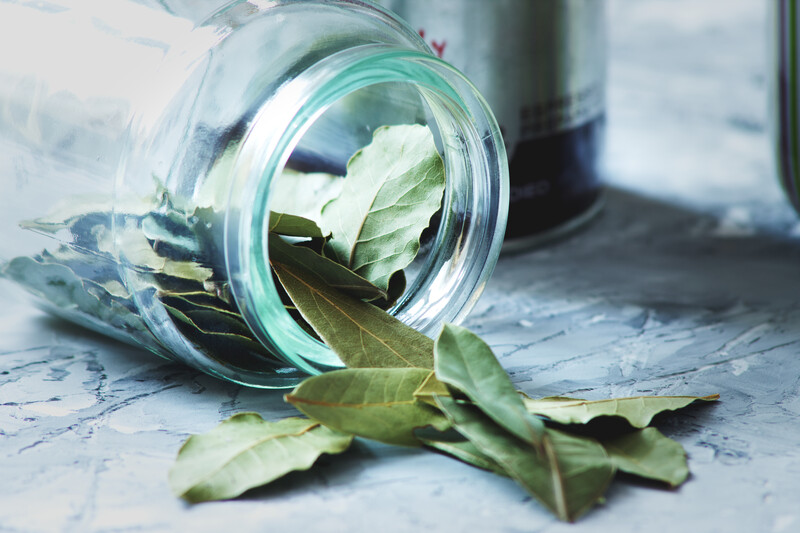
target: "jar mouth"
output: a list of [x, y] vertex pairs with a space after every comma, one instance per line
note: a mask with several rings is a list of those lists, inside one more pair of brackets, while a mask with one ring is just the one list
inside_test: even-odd
[[[403, 322], [430, 336], [436, 335], [443, 322], [460, 322], [475, 304], [495, 266], [503, 239], [508, 206], [508, 171], [504, 146], [498, 125], [484, 100], [471, 83], [453, 67], [431, 55], [388, 45], [366, 45], [339, 52], [319, 61], [282, 86], [275, 97], [263, 103], [240, 143], [232, 173], [233, 189], [239, 191], [240, 208], [227, 210], [225, 251], [232, 292], [248, 326], [267, 349], [293, 367], [312, 374], [342, 366], [337, 356], [325, 345], [308, 334], [284, 308], [269, 265], [268, 250], [270, 191], [305, 137], [338, 103], [362, 90], [382, 86], [401, 87], [416, 94], [427, 108], [427, 121], [438, 140], [437, 144], [445, 162], [447, 180], [438, 227], [434, 227], [426, 255], [413, 266], [417, 274], [401, 300], [389, 311]], [[249, 384], [258, 386], [257, 378]]]

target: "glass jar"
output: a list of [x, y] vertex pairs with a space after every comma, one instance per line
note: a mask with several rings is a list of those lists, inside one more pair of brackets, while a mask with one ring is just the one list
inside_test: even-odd
[[510, 206], [504, 251], [524, 250], [567, 234], [592, 219], [602, 206], [600, 167], [605, 128], [606, 52], [606, 0], [379, 0], [382, 4], [409, 22], [428, 42], [437, 55], [463, 71], [486, 97], [500, 123], [508, 153], [510, 170]]
[[[271, 199], [296, 172], [343, 174], [349, 156], [370, 142], [377, 127], [398, 124], [426, 124], [432, 131], [448, 175], [442, 208], [427, 231], [421, 251], [407, 271], [407, 290], [388, 312], [425, 334], [434, 335], [443, 322], [459, 322], [476, 302], [497, 260], [507, 213], [507, 162], [498, 126], [480, 94], [457, 70], [433, 56], [418, 34], [383, 9], [359, 0], [256, 0], [225, 3], [112, 0], [61, 0], [35, 3], [0, 2], [0, 48], [21, 52], [0, 54], [0, 267], [4, 275], [32, 293], [40, 306], [60, 316], [228, 380], [259, 387], [289, 387], [303, 375], [341, 366], [337, 356], [294, 321], [280, 297], [268, 264], [267, 239]], [[327, 192], [304, 185], [297, 195], [310, 198]], [[173, 300], [166, 288], [179, 287], [184, 300]]]

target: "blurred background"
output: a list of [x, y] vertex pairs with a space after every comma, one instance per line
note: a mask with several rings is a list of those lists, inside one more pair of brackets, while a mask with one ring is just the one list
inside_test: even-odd
[[608, 128], [605, 178], [610, 185], [674, 201], [686, 206], [702, 205], [713, 210], [731, 231], [766, 224], [789, 235], [798, 234], [797, 217], [785, 207], [773, 168], [767, 115], [769, 62], [767, 38], [775, 39], [774, 30], [767, 27], [767, 3], [744, 0], [648, 0], [609, 0], [609, 38]]

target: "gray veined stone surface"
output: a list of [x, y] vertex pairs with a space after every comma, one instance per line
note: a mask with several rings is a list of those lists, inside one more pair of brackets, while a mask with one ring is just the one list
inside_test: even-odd
[[0, 532], [84, 531], [349, 531], [658, 532], [663, 531], [800, 532], [800, 221], [782, 198], [771, 174], [767, 136], [763, 3], [746, 0], [618, 0], [611, 3], [607, 206], [601, 216], [582, 232], [550, 247], [502, 258], [485, 296], [466, 323], [492, 345], [517, 385], [531, 395], [569, 394], [593, 399], [640, 394], [722, 394], [721, 402], [658, 418], [658, 427], [687, 447], [693, 476], [680, 490], [669, 491], [638, 483], [615, 481], [604, 504], [573, 525], [559, 523], [511, 482], [431, 453], [364, 443], [342, 457], [326, 458], [312, 471], [293, 475], [235, 501], [189, 506], [170, 495], [165, 476], [181, 443], [189, 434], [207, 431], [236, 411], [255, 410], [272, 419], [294, 414], [277, 393], [252, 390], [228, 384], [50, 318], [22, 302], [4, 283], [0, 304]]

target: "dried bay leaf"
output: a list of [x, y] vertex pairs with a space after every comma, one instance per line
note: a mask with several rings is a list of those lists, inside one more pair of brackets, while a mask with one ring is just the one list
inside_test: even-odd
[[177, 261], [200, 261], [202, 257], [202, 248], [185, 214], [172, 211], [166, 214], [153, 212], [141, 219], [141, 233], [151, 242], [151, 246], [158, 255]]
[[153, 249], [150, 242], [134, 220], [129, 220], [124, 227], [117, 228], [117, 238], [115, 243], [110, 230], [104, 226], [97, 226], [93, 229], [93, 233], [97, 239], [98, 251], [116, 257], [117, 248], [122, 252], [127, 266], [137, 271], [152, 272], [201, 283], [210, 280], [213, 275], [213, 270], [209, 268], [192, 261], [176, 261], [160, 255]]
[[614, 437], [601, 439], [601, 443], [617, 468], [621, 471], [638, 476], [666, 483], [672, 487], [680, 485], [688, 478], [689, 472], [685, 451], [681, 444], [663, 435], [656, 428], [648, 427]]
[[240, 318], [241, 314], [228, 303], [214, 294], [206, 291], [174, 292], [160, 290], [157, 294], [158, 299], [170, 306], [184, 311], [188, 309], [207, 310], [214, 311], [231, 317]]
[[421, 444], [414, 434], [415, 429], [431, 426], [441, 431], [449, 427], [447, 420], [437, 409], [415, 400], [414, 392], [428, 376], [429, 371], [416, 368], [361, 368], [336, 370], [306, 379], [291, 393], [284, 398], [306, 415], [329, 427], [359, 436], [391, 444], [417, 446]]
[[[106, 220], [110, 218], [109, 207], [114, 204], [114, 198], [96, 195], [83, 197], [72, 196], [56, 205], [48, 215], [31, 220], [23, 220], [18, 225], [24, 229], [30, 229], [52, 234], [64, 229], [70, 229], [80, 221], [87, 218]], [[143, 216], [159, 206], [162, 202], [161, 191], [155, 195], [148, 198], [127, 197], [123, 199], [117, 199], [115, 207], [117, 213], [125, 213], [131, 216]]]
[[719, 394], [701, 397], [691, 396], [643, 396], [592, 401], [563, 397], [551, 397], [535, 400], [526, 398], [522, 400], [527, 410], [534, 414], [544, 416], [555, 422], [563, 424], [584, 424], [595, 418], [603, 416], [612, 416], [624, 418], [635, 428], [643, 428], [647, 426], [655, 415], [662, 412], [676, 410], [687, 406], [696, 401], [714, 401], [719, 399]]
[[540, 448], [544, 430], [544, 422], [527, 411], [525, 405], [502, 367], [487, 344], [475, 334], [464, 328], [447, 323], [435, 343], [435, 373], [438, 380], [462, 392], [476, 404], [483, 412], [508, 431], [519, 438], [535, 446]]
[[276, 235], [271, 235], [269, 239], [270, 262], [279, 262], [287, 268], [295, 269], [299, 268], [317, 274], [328, 285], [360, 299], [370, 300], [374, 299], [385, 298], [387, 294], [365, 279], [343, 266], [318, 254], [309, 248], [292, 245]]
[[417, 400], [421, 401], [433, 406], [437, 406], [435, 396], [449, 396], [450, 394], [449, 390], [445, 384], [437, 379], [435, 372], [430, 372], [427, 377], [414, 392], [414, 395]]
[[412, 263], [420, 247], [419, 236], [429, 224], [431, 217], [440, 209], [445, 183], [444, 164], [436, 148], [432, 133], [425, 125], [399, 125], [375, 130], [372, 143], [355, 154], [348, 163], [341, 195], [327, 204], [322, 211], [323, 230], [332, 234], [325, 247], [326, 254], [384, 290], [388, 291], [391, 275]]
[[292, 471], [309, 469], [320, 455], [341, 453], [349, 447], [353, 437], [322, 426], [315, 422], [298, 418], [289, 418], [274, 422], [267, 422], [256, 413], [240, 413], [223, 422], [216, 428], [205, 434], [191, 436], [180, 450], [176, 461], [169, 474], [169, 483], [175, 494], [191, 502], [198, 502], [233, 498], [252, 488], [266, 484]]
[[548, 428], [542, 440], [545, 453], [539, 454], [534, 447], [510, 434], [472, 405], [460, 403], [450, 397], [436, 397], [439, 405], [457, 431], [470, 441], [484, 454], [488, 456], [500, 466], [527, 491], [562, 520], [572, 521], [587, 511], [601, 499], [615, 472], [615, 467], [603, 448], [598, 442], [591, 438], [575, 436]]
[[305, 320], [311, 325], [321, 338], [339, 357], [347, 367], [395, 368], [401, 367], [433, 368], [433, 341], [382, 310], [337, 290], [329, 285], [318, 275], [304, 268], [285, 264], [271, 256], [270, 262], [282, 285]]
[[[341, 176], [318, 172], [306, 173], [291, 169], [285, 168], [280, 177], [273, 183], [270, 193], [270, 204], [284, 213], [296, 215], [312, 220], [319, 224], [323, 207], [330, 201], [340, 195], [343, 181]], [[303, 195], [297, 192], [303, 190]]]
[[398, 302], [398, 301], [405, 292], [407, 284], [405, 273], [401, 270], [394, 273], [389, 280], [389, 285], [386, 297], [383, 297], [370, 301], [371, 304], [383, 310], [388, 310]]
[[457, 459], [467, 464], [507, 477], [508, 473], [493, 459], [489, 456], [485, 454], [469, 440], [439, 440], [424, 438], [419, 438], [425, 446], [439, 452]]
[[79, 277], [68, 267], [55, 263], [43, 264], [30, 257], [22, 256], [13, 259], [4, 265], [2, 269], [3, 276], [14, 281], [24, 287], [30, 292], [57, 306], [65, 309], [74, 308], [90, 309], [98, 302], [87, 294]]
[[162, 302], [164, 308], [181, 334], [199, 350], [220, 363], [242, 369], [268, 372], [279, 367], [272, 356], [253, 336], [242, 320], [219, 314], [212, 311], [183, 311]]
[[323, 238], [324, 236], [317, 223], [312, 220], [296, 215], [289, 214], [271, 211], [269, 221], [269, 231], [277, 234], [296, 237], [319, 238]]
[[0, 268], [0, 275], [16, 282], [31, 294], [41, 298], [49, 311], [57, 315], [68, 317], [84, 326], [123, 341], [129, 341], [120, 331], [130, 334], [146, 345], [152, 345], [153, 339], [143, 321], [129, 306], [128, 300], [116, 298], [98, 284], [86, 282], [67, 266], [54, 262], [42, 262], [30, 257], [22, 256], [13, 259]]

